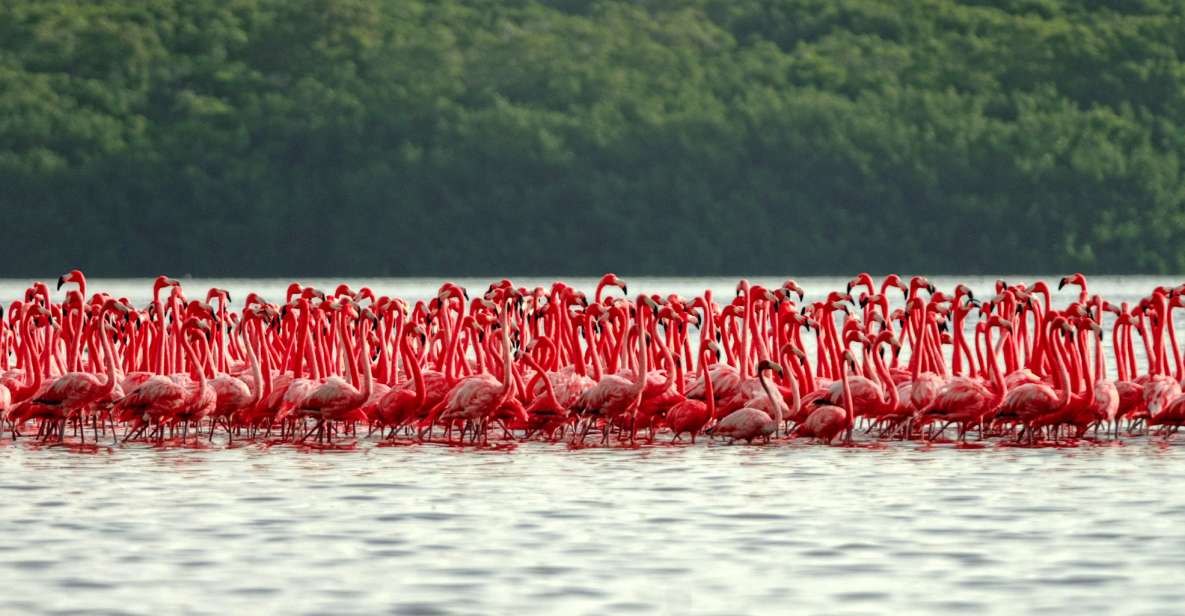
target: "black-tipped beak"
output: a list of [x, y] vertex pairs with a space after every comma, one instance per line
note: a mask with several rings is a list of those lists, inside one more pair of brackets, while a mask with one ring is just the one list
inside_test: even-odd
[[927, 289], [930, 294], [932, 294], [936, 292], [936, 287], [932, 284], [927, 284]]
[[1063, 278], [1059, 281], [1058, 288], [1059, 291], [1063, 289], [1067, 282], [1066, 278]]
[[60, 290], [63, 285], [65, 281], [64, 276], [60, 276], [57, 281], [57, 290]]
[[627, 285], [623, 283], [621, 289], [622, 287], [623, 294], [624, 294], [628, 295], [629, 291], [628, 290], [628, 285]]

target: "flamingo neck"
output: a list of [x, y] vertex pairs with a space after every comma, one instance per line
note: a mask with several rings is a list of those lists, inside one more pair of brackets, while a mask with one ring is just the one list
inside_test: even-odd
[[709, 416], [709, 421], [716, 419], [717, 413], [717, 408], [714, 395], [714, 388], [710, 372], [711, 353], [709, 349], [704, 349], [701, 353], [700, 362], [698, 367], [704, 379], [705, 385], [705, 401]]

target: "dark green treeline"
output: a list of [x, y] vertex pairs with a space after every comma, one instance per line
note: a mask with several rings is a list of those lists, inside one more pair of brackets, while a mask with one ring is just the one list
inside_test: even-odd
[[1185, 272], [1185, 4], [1177, 0], [687, 0], [499, 2], [332, 0], [5, 1], [0, 10], [0, 275], [55, 275], [75, 264], [103, 275], [589, 274], [612, 270], [629, 273], [822, 273], [898, 270], [938, 273], [989, 271]]

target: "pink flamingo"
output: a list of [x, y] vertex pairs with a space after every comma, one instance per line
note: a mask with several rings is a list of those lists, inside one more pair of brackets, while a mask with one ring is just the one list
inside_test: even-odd
[[703, 340], [700, 345], [698, 370], [704, 380], [705, 387], [704, 400], [685, 399], [677, 404], [668, 411], [666, 417], [667, 424], [673, 433], [673, 441], [679, 439], [682, 434], [686, 433], [690, 434], [692, 444], [694, 444], [698, 433], [716, 418], [716, 404], [709, 368], [711, 358], [719, 354], [719, 348], [712, 340]]
[[[573, 406], [573, 410], [579, 415], [587, 417], [590, 421], [585, 428], [585, 433], [591, 425], [591, 419], [600, 418], [603, 422], [603, 445], [608, 443], [609, 429], [612, 421], [624, 415], [629, 415], [633, 426], [639, 404], [645, 388], [648, 369], [646, 342], [646, 330], [643, 317], [648, 309], [656, 309], [658, 305], [648, 296], [642, 293], [637, 299], [638, 362], [639, 368], [635, 373], [633, 382], [621, 375], [615, 374], [605, 376], [596, 384], [583, 392]], [[631, 428], [631, 443], [634, 436]]]
[[[116, 388], [117, 378], [115, 365], [116, 361], [111, 341], [111, 331], [103, 316], [110, 311], [126, 312], [127, 308], [114, 300], [107, 300], [99, 317], [99, 335], [104, 352], [107, 371], [104, 379], [90, 372], [69, 372], [55, 379], [32, 399], [22, 403], [38, 415], [52, 417], [57, 424], [59, 440], [64, 439], [64, 426], [68, 419], [102, 397], [111, 393]], [[18, 411], [18, 417], [26, 414]]]
[[980, 423], [1002, 403], [1007, 392], [1007, 387], [998, 365], [996, 354], [991, 344], [991, 327], [998, 327], [1011, 331], [1012, 327], [1011, 323], [1000, 319], [997, 315], [993, 315], [989, 320], [985, 333], [988, 349], [987, 353], [989, 373], [992, 380], [991, 387], [972, 379], [964, 378], [953, 379], [941, 388], [927, 410], [921, 412], [920, 425], [924, 426], [936, 420], [941, 420], [945, 422], [937, 432], [941, 433], [950, 423], [959, 424], [958, 440], [964, 441], [969, 426]]
[[849, 385], [849, 369], [853, 371], [857, 370], [855, 358], [850, 351], [845, 350], [843, 354], [846, 366], [840, 371], [840, 381], [843, 392], [843, 407], [827, 404], [816, 406], [796, 430], [795, 436], [812, 437], [823, 443], [830, 444], [839, 433], [845, 432], [844, 442], [850, 443], [855, 420], [854, 398]]
[[[729, 438], [731, 443], [737, 440], [745, 440], [748, 444], [760, 436], [768, 443], [771, 433], [776, 439], [780, 434], [780, 430], [783, 420], [782, 404], [775, 402], [772, 388], [766, 377], [766, 370], [776, 371], [781, 376], [785, 376], [781, 366], [769, 360], [763, 360], [757, 366], [758, 378], [775, 413], [773, 417], [763, 410], [751, 407], [743, 407], [723, 418], [711, 429], [710, 435]], [[797, 406], [797, 390], [795, 386], [795, 402]]]
[[410, 346], [410, 336], [414, 334], [423, 338], [426, 334], [420, 325], [406, 328], [400, 337], [399, 348], [405, 367], [410, 371], [412, 388], [402, 386], [392, 387], [380, 400], [376, 411], [380, 425], [390, 430], [388, 438], [393, 437], [397, 430], [408, 425], [420, 415], [420, 410], [424, 407], [426, 398], [425, 383], [421, 367]]
[[[337, 375], [331, 377], [311, 391], [296, 410], [296, 414], [316, 419], [316, 425], [297, 441], [302, 442], [315, 431], [318, 435], [318, 440], [322, 440], [327, 423], [332, 427], [332, 422], [348, 419], [370, 396], [373, 385], [373, 376], [371, 368], [367, 333], [364, 326], [366, 318], [358, 323], [363, 329], [360, 336], [360, 347], [356, 359], [344, 323], [338, 329], [342, 351], [345, 355], [352, 380], [361, 380], [361, 390]], [[351, 304], [347, 298], [344, 310], [345, 322], [351, 322], [354, 316]], [[332, 429], [328, 437], [332, 441]]]
[[491, 374], [484, 373], [464, 378], [450, 391], [446, 399], [443, 411], [440, 415], [441, 421], [464, 420], [474, 424], [474, 442], [480, 434], [483, 444], [488, 443], [488, 423], [495, 413], [510, 401], [514, 393], [512, 385], [514, 377], [512, 370], [509, 313], [511, 300], [507, 299], [502, 308], [500, 315], [501, 343], [504, 375], [501, 382]]
[[[203, 394], [209, 389], [205, 384], [204, 372], [198, 371], [198, 381], [184, 384], [165, 375], [153, 375], [117, 402], [114, 407], [114, 414], [122, 421], [132, 423], [137, 427], [124, 435], [124, 442], [142, 433], [151, 424], [155, 424], [158, 435], [158, 442], [163, 440], [163, 425], [165, 421], [173, 421], [181, 414], [188, 410], [197, 408], [203, 404]], [[191, 345], [185, 343], [182, 348], [189, 357], [191, 362], [197, 362]], [[194, 321], [191, 326], [208, 331], [208, 327], [202, 322]]]
[[236, 415], [254, 407], [264, 396], [264, 380], [258, 354], [255, 350], [255, 346], [246, 330], [248, 321], [245, 319], [239, 330], [239, 336], [243, 341], [249, 360], [252, 379], [250, 387], [243, 379], [227, 374], [219, 374], [210, 381], [210, 386], [216, 396], [215, 408], [211, 413], [210, 439], [213, 438], [215, 426], [220, 421], [225, 424], [228, 435], [232, 435], [231, 424]]
[[[1062, 355], [1054, 349], [1052, 355], [1057, 371], [1060, 393], [1054, 391], [1052, 387], [1045, 383], [1025, 383], [1009, 390], [1006, 394], [995, 416], [996, 420], [1015, 420], [1024, 424], [1029, 441], [1033, 443], [1035, 426], [1041, 418], [1051, 416], [1065, 408], [1070, 403], [1070, 391], [1069, 376], [1064, 365]], [[1064, 318], [1059, 316], [1053, 319], [1050, 325], [1050, 331], [1062, 330], [1069, 331], [1069, 327]]]

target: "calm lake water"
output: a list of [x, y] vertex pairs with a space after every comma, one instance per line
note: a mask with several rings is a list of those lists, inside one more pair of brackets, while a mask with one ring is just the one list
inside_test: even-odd
[[[827, 448], [792, 442], [759, 447], [714, 446], [568, 450], [565, 446], [529, 442], [509, 451], [460, 450], [438, 446], [375, 447], [364, 442], [356, 451], [314, 453], [285, 446], [182, 450], [130, 445], [90, 454], [0, 440], [0, 613], [247, 613], [340, 614], [386, 612], [415, 614], [798, 613], [1180, 613], [1185, 603], [1185, 493], [1178, 488], [1185, 465], [1185, 436], [1167, 444], [1142, 438], [1074, 448], [1022, 449], [991, 444], [980, 450], [899, 442], [876, 448]], [[730, 294], [736, 279], [629, 279], [631, 291]], [[287, 281], [191, 281], [183, 282], [194, 297], [213, 284], [231, 289], [239, 302], [246, 288], [280, 300]], [[1091, 279], [1092, 287], [1114, 301], [1133, 300], [1164, 279]], [[351, 281], [410, 298], [429, 296], [440, 281]], [[148, 281], [95, 281], [90, 285], [145, 302]], [[799, 279], [813, 293], [842, 287], [845, 279]], [[0, 300], [11, 301], [28, 282], [0, 282]], [[985, 296], [996, 277], [969, 280]], [[487, 280], [461, 282], [481, 291]], [[940, 289], [954, 281], [936, 277]]]

